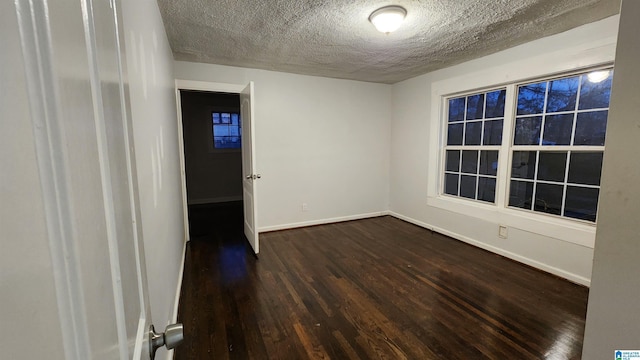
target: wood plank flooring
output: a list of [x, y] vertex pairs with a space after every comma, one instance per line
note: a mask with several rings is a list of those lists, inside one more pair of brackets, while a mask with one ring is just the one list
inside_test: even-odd
[[188, 244], [182, 292], [179, 307], [179, 319], [185, 326], [185, 342], [176, 350], [175, 359], [555, 359], [580, 359], [585, 319], [588, 289], [496, 255], [391, 217], [383, 217], [261, 234], [261, 253], [256, 260], [242, 236], [241, 220], [230, 218], [233, 209], [221, 215], [215, 211], [201, 216], [209, 221], [210, 228]]

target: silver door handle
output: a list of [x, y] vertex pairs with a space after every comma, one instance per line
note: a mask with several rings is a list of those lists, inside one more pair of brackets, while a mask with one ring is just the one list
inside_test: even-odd
[[153, 325], [150, 326], [149, 333], [149, 349], [150, 359], [154, 360], [157, 349], [164, 346], [169, 350], [174, 348], [184, 341], [183, 324], [178, 323], [176, 324], [169, 325], [165, 328], [165, 332], [160, 334], [156, 333]]
[[253, 177], [253, 175], [249, 174], [251, 175], [247, 175], [246, 178], [247, 179], [252, 179]]
[[261, 174], [251, 174], [253, 175], [248, 175], [247, 174], [246, 179], [252, 179], [254, 180], [259, 179], [261, 178]]

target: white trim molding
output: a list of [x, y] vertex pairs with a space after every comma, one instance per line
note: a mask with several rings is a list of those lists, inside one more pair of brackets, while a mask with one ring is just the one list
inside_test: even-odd
[[399, 219], [452, 238], [505, 257], [566, 279], [585, 286], [590, 286], [590, 279], [584, 277], [549, 265], [505, 250], [479, 241], [452, 231], [429, 224], [391, 211], [388, 214]]
[[378, 217], [388, 215], [391, 213], [388, 211], [379, 211], [381, 212], [376, 212], [360, 214], [338, 217], [314, 220], [300, 222], [269, 226], [258, 228], [258, 233], [266, 232], [290, 229], [304, 227], [327, 224], [342, 222], [347, 221], [364, 219]]

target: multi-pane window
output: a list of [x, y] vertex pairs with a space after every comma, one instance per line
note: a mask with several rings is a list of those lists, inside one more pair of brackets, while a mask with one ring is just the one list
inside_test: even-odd
[[241, 125], [240, 118], [238, 113], [213, 112], [212, 117], [214, 148], [217, 149], [237, 149], [241, 148]]
[[511, 177], [508, 206], [595, 222], [596, 218], [605, 135], [613, 71], [605, 70], [579, 75], [522, 85], [517, 89], [517, 108], [512, 148]]
[[474, 94], [467, 96], [448, 99], [446, 152], [444, 182], [444, 193], [450, 195], [493, 203], [495, 199], [499, 148], [502, 143], [502, 134], [504, 120], [505, 88], [494, 91]]
[[[514, 208], [592, 222], [596, 221], [606, 129], [613, 72], [612, 68], [522, 84], [512, 84], [503, 89], [445, 99], [446, 143], [444, 147], [442, 194], [493, 203], [498, 206]], [[504, 203], [496, 203], [496, 191], [498, 187], [505, 198]], [[506, 101], [514, 104], [513, 113], [504, 114]], [[500, 149], [510, 149], [509, 156], [500, 156]], [[512, 129], [503, 135], [503, 128]], [[502, 136], [508, 137], [503, 146]], [[498, 168], [504, 169], [500, 177]]]

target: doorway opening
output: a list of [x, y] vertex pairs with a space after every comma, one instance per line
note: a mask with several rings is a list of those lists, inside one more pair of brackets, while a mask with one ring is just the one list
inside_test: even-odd
[[240, 95], [236, 93], [211, 92], [190, 90], [180, 90], [183, 138], [189, 231], [191, 239], [218, 237], [222, 236], [242, 238], [243, 228], [242, 140], [242, 123], [240, 115]]

